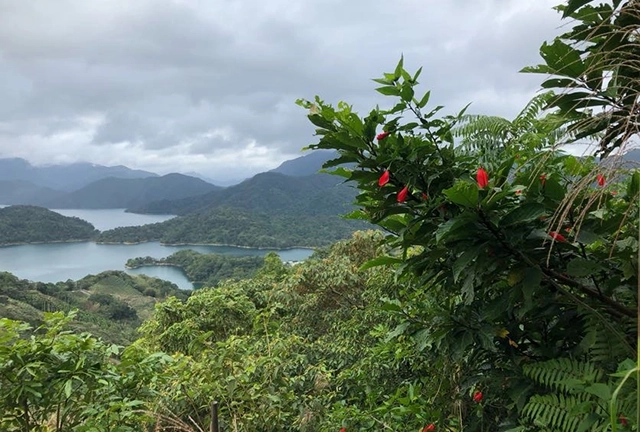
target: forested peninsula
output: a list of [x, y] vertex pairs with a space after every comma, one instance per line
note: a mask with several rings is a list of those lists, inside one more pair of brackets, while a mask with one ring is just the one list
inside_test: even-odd
[[223, 207], [172, 219], [165, 222], [132, 227], [122, 227], [102, 232], [96, 240], [100, 243], [137, 243], [151, 241], [159, 241], [165, 244], [195, 244], [228, 245], [245, 247], [270, 248], [315, 247], [329, 245], [335, 241], [349, 237], [354, 231], [365, 226], [362, 222], [343, 219], [336, 215], [320, 215], [316, 216], [287, 214], [277, 216], [247, 211], [229, 207]]
[[29, 243], [67, 242], [74, 241], [87, 241], [95, 239], [99, 233], [92, 224], [76, 217], [68, 217], [44, 208], [33, 206], [20, 205], [0, 208], [0, 245], [11, 245]]

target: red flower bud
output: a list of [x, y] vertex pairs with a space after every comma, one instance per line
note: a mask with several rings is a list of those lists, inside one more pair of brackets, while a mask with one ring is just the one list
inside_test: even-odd
[[345, 429], [344, 427], [340, 429], [340, 432], [346, 432], [346, 427]]
[[391, 132], [385, 131], [377, 135], [376, 139], [379, 141], [383, 140], [390, 135]]
[[424, 201], [428, 200], [428, 196], [427, 194], [423, 192], [421, 195], [421, 196]]
[[522, 190], [516, 190], [515, 194], [517, 195], [521, 195], [522, 194]]
[[406, 186], [398, 193], [397, 198], [397, 202], [400, 203], [401, 203], [405, 201], [408, 194], [408, 186]]
[[602, 174], [598, 174], [597, 177], [597, 182], [599, 186], [603, 187], [605, 184], [605, 178]]
[[619, 420], [622, 426], [628, 426], [628, 421], [626, 417], [622, 414], [619, 414]]
[[553, 238], [555, 240], [559, 242], [566, 242], [566, 238], [562, 235], [554, 231], [550, 231], [552, 232], [549, 232], [549, 236]]
[[434, 432], [436, 429], [436, 427], [434, 423], [431, 423], [423, 428], [422, 432]]
[[477, 172], [476, 179], [479, 187], [481, 188], [485, 188], [488, 184], [488, 175], [486, 171], [482, 168], [479, 168]]
[[544, 186], [546, 182], [547, 177], [545, 176], [547, 175], [543, 174], [541, 175], [540, 175], [539, 179], [542, 185]]
[[380, 177], [378, 181], [379, 186], [381, 187], [385, 185], [389, 182], [390, 177], [390, 173], [387, 169]]
[[479, 403], [483, 400], [483, 393], [480, 391], [476, 391], [473, 395], [473, 400], [474, 402]]

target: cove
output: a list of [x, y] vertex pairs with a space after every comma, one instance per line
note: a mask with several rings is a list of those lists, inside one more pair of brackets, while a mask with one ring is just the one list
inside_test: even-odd
[[[69, 279], [78, 280], [89, 274], [95, 274], [108, 270], [120, 270], [135, 274], [143, 274], [167, 280], [174, 283], [183, 289], [192, 289], [193, 286], [179, 268], [166, 266], [156, 266], [125, 270], [125, 262], [131, 258], [149, 256], [156, 258], [163, 258], [178, 250], [189, 249], [204, 253], [216, 253], [234, 255], [265, 255], [271, 250], [241, 248], [222, 246], [166, 246], [156, 242], [152, 242], [133, 245], [108, 244], [108, 245], [89, 242], [80, 243], [66, 243], [34, 244], [0, 247], [0, 271], [7, 271], [21, 278], [34, 281], [49, 282], [65, 281]], [[288, 250], [274, 250], [284, 261], [298, 261], [306, 258], [314, 251], [307, 249], [290, 249]]]
[[[179, 250], [190, 249], [203, 253], [217, 253], [241, 256], [246, 255], [256, 255], [263, 256], [272, 251], [276, 252], [283, 261], [300, 261], [311, 255], [313, 251], [309, 249], [274, 250], [245, 248], [226, 246], [181, 245], [177, 246], [161, 245], [158, 241], [132, 245], [114, 244], [98, 244], [91, 242], [69, 243], [30, 244], [0, 247], [0, 271], [6, 271], [24, 279], [43, 282], [55, 282], [80, 279], [90, 274], [95, 274], [108, 270], [119, 270], [134, 274], [143, 274], [172, 282], [182, 289], [193, 289], [194, 287], [179, 268], [166, 266], [144, 267], [137, 269], [125, 269], [125, 264], [129, 258], [150, 256], [157, 258], [163, 258]], [[158, 222], [172, 218], [172, 215], [144, 215], [127, 213], [122, 209], [90, 210], [64, 209], [55, 211], [66, 216], [75, 216], [90, 222], [99, 230]]]

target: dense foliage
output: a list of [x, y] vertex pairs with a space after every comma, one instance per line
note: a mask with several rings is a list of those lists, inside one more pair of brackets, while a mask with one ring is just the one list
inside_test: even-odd
[[164, 222], [134, 227], [124, 227], [102, 232], [98, 238], [98, 242], [128, 242], [133, 243], [149, 241], [160, 241], [166, 244], [212, 244], [270, 248], [305, 247], [324, 246], [347, 237], [364, 224], [353, 221], [341, 219], [338, 215], [328, 216], [298, 216], [285, 213], [279, 216], [245, 211], [232, 208], [220, 208], [210, 211], [174, 218]]
[[91, 240], [98, 234], [93, 225], [81, 219], [74, 217], [67, 217], [41, 207], [19, 205], [0, 208], [0, 245], [27, 243], [35, 243], [73, 241]]
[[133, 276], [117, 271], [111, 271], [85, 277], [78, 281], [70, 281], [55, 283], [31, 282], [19, 279], [9, 273], [0, 273], [0, 317], [24, 321], [34, 326], [43, 325], [45, 313], [59, 311], [67, 313], [77, 308], [76, 318], [70, 325], [72, 330], [87, 331], [108, 341], [123, 344], [132, 342], [136, 337], [136, 330], [144, 320], [152, 314], [156, 302], [165, 299], [169, 296], [187, 297], [189, 293], [180, 290], [172, 283], [142, 275]]
[[254, 276], [257, 271], [264, 264], [264, 258], [259, 256], [233, 256], [213, 253], [205, 254], [190, 250], [181, 250], [165, 258], [158, 259], [148, 256], [129, 259], [126, 264], [127, 268], [136, 268], [145, 266], [164, 265], [173, 265], [181, 268], [192, 283], [212, 287], [216, 286], [221, 281], [227, 279], [246, 279]]
[[[54, 315], [35, 333], [16, 321], [0, 320], [0, 420], [5, 430], [205, 430], [209, 422], [209, 403], [220, 401], [222, 429], [238, 432], [351, 431], [389, 430], [393, 431], [570, 432], [638, 430], [638, 315], [640, 208], [640, 171], [562, 152], [559, 145], [585, 131], [570, 113], [552, 109], [559, 98], [555, 93], [537, 95], [514, 120], [467, 114], [439, 116], [442, 107], [428, 108], [430, 93], [416, 94], [419, 75], [406, 72], [401, 59], [395, 70], [376, 80], [379, 93], [395, 98], [390, 109], [374, 108], [364, 119], [343, 102], [334, 107], [319, 99], [303, 101], [320, 139], [311, 148], [338, 150], [339, 158], [326, 164], [359, 188], [354, 215], [379, 226], [386, 232], [358, 232], [293, 267], [283, 264], [274, 253], [266, 257], [262, 267], [252, 279], [222, 281], [217, 287], [198, 290], [187, 299], [171, 297], [156, 306], [154, 315], [140, 327], [142, 337], [125, 350], [108, 346], [90, 336], [64, 333], [64, 317]], [[563, 42], [544, 45], [545, 61], [555, 64], [549, 73], [560, 76], [577, 61]], [[588, 0], [569, 0], [562, 10], [575, 19], [574, 28], [592, 28], [594, 9]], [[637, 36], [629, 32], [607, 44], [584, 45], [576, 38], [572, 49], [599, 48], [581, 53], [587, 58], [596, 51], [595, 63]], [[635, 97], [605, 98], [611, 113], [635, 123]], [[628, 143], [617, 141], [620, 129], [611, 122], [598, 138], [602, 155]], [[617, 12], [637, 3], [614, 1]], [[205, 223], [208, 216], [194, 214], [192, 222]], [[601, 23], [610, 21], [603, 6]], [[623, 66], [621, 81], [630, 73]]]

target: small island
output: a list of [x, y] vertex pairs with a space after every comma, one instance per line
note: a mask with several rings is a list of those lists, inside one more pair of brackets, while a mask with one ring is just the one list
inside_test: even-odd
[[196, 285], [212, 287], [227, 279], [244, 279], [254, 277], [259, 268], [263, 266], [265, 259], [260, 256], [232, 256], [212, 253], [205, 254], [190, 250], [181, 250], [165, 258], [158, 259], [148, 256], [129, 259], [126, 264], [126, 268], [133, 269], [148, 266], [174, 266], [180, 268], [191, 282]]
[[77, 217], [68, 217], [42, 207], [23, 205], [16, 205], [0, 209], [0, 246], [6, 246], [33, 243], [45, 243], [86, 241], [95, 239], [99, 233], [92, 224]]

